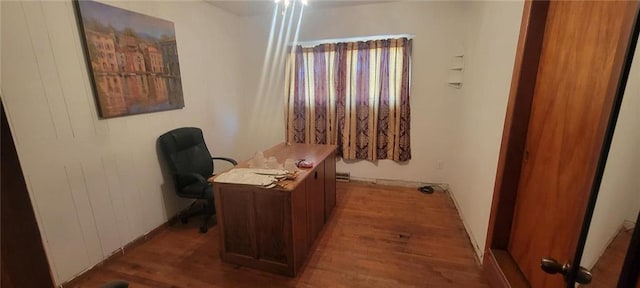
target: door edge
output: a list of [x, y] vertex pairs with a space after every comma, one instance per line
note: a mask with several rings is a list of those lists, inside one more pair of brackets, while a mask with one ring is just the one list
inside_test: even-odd
[[533, 1], [527, 0], [524, 5], [521, 25], [507, 108], [494, 187], [490, 216], [485, 247], [485, 253], [491, 253], [491, 249], [506, 249], [509, 241], [516, 197], [516, 193], [519, 181], [531, 108], [544, 36], [549, 1]]

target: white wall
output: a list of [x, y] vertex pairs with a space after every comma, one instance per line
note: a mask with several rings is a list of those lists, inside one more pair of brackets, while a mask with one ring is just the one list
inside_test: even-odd
[[[0, 98], [1, 98], [3, 94], [2, 89], [2, 70], [0, 67]], [[2, 39], [3, 31], [2, 33], [3, 28], [2, 21], [0, 21], [0, 40]], [[2, 5], [0, 5], [0, 15], [2, 15]], [[0, 45], [0, 55], [2, 55], [2, 45]]]
[[[349, 172], [353, 178], [387, 179], [423, 182], [443, 182], [443, 171], [447, 166], [445, 156], [453, 132], [450, 128], [450, 116], [454, 108], [450, 103], [460, 94], [458, 90], [447, 85], [449, 68], [454, 55], [464, 40], [463, 11], [465, 3], [453, 2], [405, 2], [342, 8], [325, 11], [315, 11], [306, 15], [300, 41], [360, 36], [395, 34], [414, 34], [412, 59], [411, 108], [411, 135], [412, 159], [405, 163], [398, 163], [390, 160], [368, 161], [338, 161], [336, 171]], [[443, 161], [443, 167], [439, 170], [437, 166], [438, 161]]]
[[239, 35], [237, 18], [203, 2], [129, 1], [116, 2], [111, 5], [172, 21], [175, 25], [185, 102], [184, 109], [102, 120], [98, 116], [71, 1], [2, 1], [2, 33], [1, 46], [2, 94], [30, 195], [56, 283], [62, 283], [99, 262], [134, 239], [161, 225], [188, 202], [176, 197], [169, 183], [163, 178], [155, 145], [157, 136], [180, 125], [203, 127], [207, 143], [217, 154], [235, 156], [234, 148], [240, 140], [239, 128], [241, 74], [237, 62], [240, 56], [237, 48]]
[[[266, 91], [267, 81], [283, 74], [282, 70], [271, 71], [271, 63], [275, 61], [273, 57], [269, 57], [270, 61], [267, 65], [264, 80], [265, 88], [259, 91], [258, 87], [261, 80], [266, 53], [271, 21], [271, 13], [267, 13], [263, 16], [243, 17], [240, 25], [242, 36], [239, 40], [239, 50], [243, 56], [239, 62], [242, 72], [240, 88], [243, 102], [242, 111], [243, 115], [242, 119], [243, 139], [235, 148], [241, 159], [248, 159], [257, 151], [265, 150], [276, 144], [284, 142], [284, 97], [282, 93], [282, 88], [278, 89], [272, 86], [272, 90]], [[273, 46], [271, 54], [276, 50]]]
[[[396, 179], [410, 181], [443, 182], [443, 170], [436, 169], [436, 161], [445, 161], [444, 157], [447, 153], [452, 132], [450, 125], [451, 115], [455, 110], [451, 103], [461, 91], [447, 85], [448, 69], [455, 51], [464, 41], [464, 21], [463, 14], [465, 3], [457, 2], [408, 2], [400, 2], [340, 7], [328, 9], [315, 9], [312, 1], [304, 12], [299, 41], [396, 34], [414, 34], [411, 98], [411, 130], [412, 160], [406, 163], [398, 163], [388, 160], [374, 162], [364, 161], [345, 162], [339, 161], [336, 168], [340, 172], [350, 172], [352, 177], [375, 179]], [[247, 39], [252, 39], [250, 46], [261, 53], [246, 56], [253, 58], [246, 64], [253, 73], [245, 76], [249, 84], [258, 82], [269, 32], [271, 16], [248, 17]], [[274, 143], [284, 141], [283, 98], [282, 93], [269, 95], [270, 99], [260, 106], [271, 113], [267, 118], [261, 118], [262, 122], [269, 127], [267, 131], [277, 131]], [[253, 145], [253, 149], [262, 149]]]
[[[185, 204], [174, 196], [161, 174], [155, 149], [155, 137], [171, 128], [188, 125], [203, 127], [208, 145], [219, 154], [245, 159], [254, 152], [284, 140], [283, 99], [281, 94], [262, 95], [257, 92], [271, 16], [239, 19], [208, 4], [197, 2], [117, 2], [113, 5], [175, 22], [185, 99], [185, 109], [103, 120], [98, 119], [71, 2], [14, 2], [2, 1], [2, 83], [3, 98], [56, 282], [64, 282], [103, 259], [126, 243], [158, 226]], [[523, 3], [397, 2], [322, 10], [306, 9], [300, 41], [386, 34], [414, 34], [413, 81], [411, 91], [413, 160], [400, 164], [391, 161], [339, 163], [338, 170], [351, 172], [353, 177], [449, 183], [468, 230], [479, 247], [484, 245], [502, 126]], [[447, 86], [451, 58], [460, 45], [465, 46], [465, 84], [460, 90]], [[436, 169], [438, 160], [443, 162], [443, 169]]]
[[635, 222], [640, 208], [638, 201], [640, 190], [638, 174], [640, 170], [640, 59], [640, 48], [636, 52], [629, 77], [614, 136], [599, 192], [582, 260], [582, 267], [593, 267], [608, 245], [620, 230], [625, 220]]
[[464, 82], [461, 93], [455, 100], [454, 106], [447, 118], [453, 122], [448, 128], [454, 133], [452, 141], [448, 142], [447, 159], [449, 165], [446, 170], [446, 181], [450, 186], [450, 190], [480, 259], [482, 259], [485, 243], [503, 127], [514, 64], [523, 6], [523, 2], [479, 2], [467, 3], [465, 35]]
[[[634, 199], [628, 203], [631, 207], [626, 217], [626, 220], [630, 221], [635, 223], [637, 221], [639, 213], [640, 213], [640, 193], [638, 193], [634, 195]], [[637, 191], [640, 191], [640, 178], [637, 178]], [[640, 115], [640, 111], [638, 112], [639, 114], [637, 115]], [[640, 159], [636, 160], [640, 162]]]
[[[631, 132], [635, 137], [636, 144], [634, 148], [635, 158], [629, 158], [636, 163], [636, 171], [640, 170], [640, 90], [640, 47], [637, 47], [628, 81], [627, 89], [625, 93], [625, 99], [630, 103], [624, 102], [622, 105], [634, 107], [632, 108], [626, 108], [631, 110], [630, 114], [635, 116], [635, 119], [630, 121], [635, 121], [636, 129]], [[626, 202], [629, 208], [625, 219], [632, 222], [636, 222], [640, 211], [640, 177], [635, 177], [636, 183], [636, 188], [634, 193], [632, 188], [629, 194], [631, 194], [630, 201]]]
[[[387, 179], [417, 182], [448, 182], [466, 227], [477, 247], [484, 247], [503, 124], [511, 79], [522, 12], [523, 2], [483, 2], [398, 2], [313, 10], [313, 2], [305, 10], [299, 41], [395, 34], [414, 34], [411, 98], [411, 130], [412, 160], [405, 163], [383, 160], [375, 162], [363, 161], [339, 161], [336, 168], [340, 172], [350, 172], [352, 177], [364, 179]], [[247, 54], [246, 65], [248, 83], [258, 83], [269, 32], [271, 16], [248, 17], [246, 39], [251, 39], [247, 46], [261, 52], [253, 55]], [[277, 92], [266, 97], [270, 99], [260, 105], [271, 117], [260, 117], [269, 131], [275, 131], [274, 143], [284, 140], [283, 95]], [[465, 52], [464, 84], [462, 90], [447, 86], [452, 60], [461, 46]], [[257, 143], [246, 149], [247, 151], [263, 149], [270, 145], [259, 147]], [[482, 257], [482, 248], [476, 248], [478, 256]], [[257, 85], [247, 88], [254, 92]]]

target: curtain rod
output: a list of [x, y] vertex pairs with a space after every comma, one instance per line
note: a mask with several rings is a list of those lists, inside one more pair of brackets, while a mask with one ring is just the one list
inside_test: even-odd
[[[400, 38], [405, 38], [412, 39], [414, 36], [414, 34], [395, 34], [391, 35], [377, 35], [373, 36], [357, 37], [339, 38], [318, 40], [308, 41], [301, 41], [295, 44], [306, 48], [315, 46], [323, 44], [329, 44], [349, 42], [355, 42], [375, 40], [393, 39]], [[289, 43], [292, 45], [295, 43]]]

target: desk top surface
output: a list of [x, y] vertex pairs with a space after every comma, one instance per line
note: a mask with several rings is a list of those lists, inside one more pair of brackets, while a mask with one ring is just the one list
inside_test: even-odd
[[[308, 174], [320, 163], [335, 152], [337, 146], [333, 145], [311, 144], [292, 144], [288, 145], [284, 143], [280, 143], [264, 151], [263, 150], [264, 158], [275, 157], [279, 163], [283, 163], [288, 159], [298, 160], [303, 159], [313, 162], [314, 168], [300, 169], [295, 180], [280, 181], [282, 187], [272, 188], [273, 189], [285, 191], [290, 191], [295, 190], [297, 186], [305, 180]], [[250, 160], [246, 160], [238, 163], [234, 168], [248, 168]], [[240, 184], [216, 183], [215, 185], [242, 185]], [[216, 176], [209, 178], [212, 183]]]

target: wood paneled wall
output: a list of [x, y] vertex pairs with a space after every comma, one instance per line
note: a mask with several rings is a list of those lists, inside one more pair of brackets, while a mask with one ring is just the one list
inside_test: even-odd
[[[239, 57], [233, 39], [236, 27], [235, 18], [203, 2], [113, 2], [114, 6], [173, 21], [175, 25], [186, 107], [183, 109], [104, 120], [99, 119], [83, 53], [72, 1], [2, 1], [1, 15], [2, 39], [2, 100], [5, 106], [47, 254], [56, 282], [60, 284], [98, 263], [128, 243], [160, 225], [189, 202], [176, 197], [170, 182], [165, 181], [155, 143], [158, 135], [176, 127], [193, 126], [203, 127], [208, 146], [220, 154], [233, 156], [237, 132], [232, 124], [240, 122], [237, 86], [240, 80], [228, 76], [238, 74], [235, 62]], [[211, 113], [222, 108], [229, 110], [229, 114]]]

